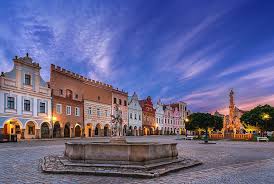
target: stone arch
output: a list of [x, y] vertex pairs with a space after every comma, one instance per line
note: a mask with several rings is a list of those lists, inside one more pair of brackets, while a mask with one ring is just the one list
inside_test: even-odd
[[101, 134], [101, 129], [102, 127], [100, 123], [98, 123], [95, 128], [94, 133], [95, 136], [100, 136], [101, 135], [100, 132]]
[[61, 126], [59, 121], [56, 121], [53, 126], [53, 138], [60, 138], [61, 136]]
[[138, 136], [138, 131], [137, 126], [134, 126], [133, 134], [134, 136]]
[[147, 127], [144, 127], [143, 130], [143, 135], [148, 135], [148, 131], [149, 131]]
[[92, 133], [93, 127], [91, 123], [89, 123], [87, 124], [85, 130], [86, 128], [86, 137], [92, 137], [93, 136]]
[[126, 136], [127, 134], [127, 127], [126, 123], [123, 127], [123, 135]]
[[40, 132], [41, 130], [41, 138], [50, 138], [50, 124], [47, 122], [43, 122], [41, 125]]
[[70, 126], [70, 122], [67, 122], [64, 127], [64, 137], [66, 138], [70, 138], [71, 136]]
[[142, 128], [143, 127], [139, 127], [139, 131], [138, 132], [139, 136], [142, 135], [143, 135]]
[[25, 135], [24, 135], [26, 139], [32, 139], [37, 137], [38, 139], [39, 134], [38, 136], [36, 130], [38, 126], [37, 122], [33, 121], [27, 121], [25, 124]]
[[74, 132], [75, 137], [81, 137], [81, 128], [80, 124], [76, 123], [78, 124], [75, 125]]
[[30, 120], [26, 121], [25, 125], [26, 126], [22, 127], [26, 129], [27, 128], [27, 124], [30, 122], [32, 122], [35, 126], [36, 129], [40, 129], [40, 127], [38, 123], [34, 120]]
[[155, 128], [151, 127], [149, 129], [149, 135], [154, 135], [154, 129]]
[[15, 118], [9, 118], [11, 119], [7, 119], [3, 124], [4, 128], [3, 126], [3, 134], [10, 135], [16, 135], [17, 139], [24, 138], [24, 133], [23, 128], [24, 128], [23, 124], [19, 119]]
[[110, 125], [108, 124], [107, 123], [104, 127], [104, 136], [110, 136]]
[[128, 135], [132, 136], [133, 134], [133, 130], [132, 126], [129, 126], [128, 133]]
[[159, 127], [157, 127], [155, 133], [155, 135], [159, 135]]

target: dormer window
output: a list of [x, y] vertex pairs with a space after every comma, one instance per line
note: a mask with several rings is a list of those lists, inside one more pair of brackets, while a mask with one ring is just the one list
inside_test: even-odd
[[99, 95], [97, 98], [99, 102], [101, 98], [100, 97]]
[[75, 97], [75, 99], [78, 99], [78, 94], [76, 94]]
[[63, 95], [63, 90], [61, 88], [59, 91], [60, 96], [61, 95]]
[[25, 74], [25, 85], [31, 85], [31, 75], [27, 74]]

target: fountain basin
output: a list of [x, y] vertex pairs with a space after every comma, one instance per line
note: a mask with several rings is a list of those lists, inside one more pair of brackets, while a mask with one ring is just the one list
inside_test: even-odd
[[71, 161], [75, 161], [79, 162], [80, 161], [88, 163], [102, 163], [106, 164], [109, 163], [114, 164], [137, 165], [143, 165], [160, 162], [164, 160], [165, 161], [177, 159], [178, 153], [176, 147], [177, 143], [142, 143], [138, 142], [134, 143], [118, 143], [82, 142], [69, 142], [65, 144], [65, 156]]

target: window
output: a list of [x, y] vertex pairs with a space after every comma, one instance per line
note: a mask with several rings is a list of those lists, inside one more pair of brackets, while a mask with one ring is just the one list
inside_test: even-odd
[[46, 112], [45, 103], [44, 102], [40, 102], [40, 113], [45, 113]]
[[75, 116], [80, 116], [80, 108], [79, 107], [75, 107]]
[[66, 97], [71, 98], [72, 98], [72, 91], [68, 89], [66, 91]]
[[122, 101], [123, 100], [119, 99], [119, 105], [122, 105]]
[[61, 95], [63, 95], [63, 90], [61, 88], [59, 91], [60, 96]]
[[97, 115], [99, 118], [100, 114], [100, 110], [101, 109], [97, 108]]
[[24, 100], [24, 111], [30, 111], [30, 100]]
[[135, 113], [135, 119], [137, 119], [137, 115]]
[[57, 104], [56, 107], [56, 111], [58, 114], [62, 114], [62, 105], [61, 104]]
[[117, 102], [117, 99], [115, 97], [114, 99], [114, 104], [118, 103]]
[[92, 113], [92, 108], [90, 106], [88, 109], [88, 114], [91, 115]]
[[66, 113], [67, 115], [71, 115], [71, 106], [66, 106]]
[[108, 115], [108, 111], [106, 109], [105, 112], [106, 118]]
[[15, 98], [13, 97], [8, 97], [7, 100], [7, 108], [10, 109], [15, 109]]
[[130, 119], [132, 119], [132, 113], [130, 113]]
[[78, 94], [75, 94], [75, 99], [78, 99]]
[[100, 96], [97, 97], [98, 99], [99, 102], [101, 98], [100, 97]]
[[34, 126], [30, 126], [29, 124], [28, 129], [28, 134], [31, 135], [35, 135], [34, 130]]
[[124, 100], [124, 106], [127, 106], [127, 102], [128, 101]]
[[25, 74], [25, 85], [31, 85], [31, 75], [27, 74]]
[[141, 115], [139, 115], [139, 120], [141, 120]]

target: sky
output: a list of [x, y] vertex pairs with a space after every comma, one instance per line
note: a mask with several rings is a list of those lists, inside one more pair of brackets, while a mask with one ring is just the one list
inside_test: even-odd
[[41, 74], [44, 80], [49, 81], [50, 64], [54, 64], [93, 79], [107, 83], [126, 91], [131, 95], [135, 91], [141, 99], [150, 95], [155, 103], [159, 99], [165, 103], [180, 101], [185, 101], [193, 112], [213, 112], [218, 109], [221, 113], [227, 114], [229, 89], [234, 89], [236, 105], [243, 110], [248, 110], [259, 104], [274, 104], [274, 1], [236, 0], [196, 0], [192, 1], [182, 0], [117, 0], [113, 1], [101, 0], [69, 0], [59, 1], [55, 0], [41, 1], [9, 0], [11, 1], [0, 0], [0, 70], [5, 72], [11, 70], [13, 66], [12, 59], [15, 55], [23, 56], [28, 52], [32, 58], [42, 66]]

